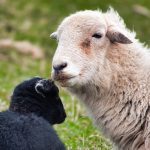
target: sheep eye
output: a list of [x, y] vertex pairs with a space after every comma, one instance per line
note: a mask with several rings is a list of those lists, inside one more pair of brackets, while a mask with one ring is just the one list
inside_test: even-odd
[[99, 33], [96, 33], [91, 36], [98, 39], [99, 39], [103, 36]]

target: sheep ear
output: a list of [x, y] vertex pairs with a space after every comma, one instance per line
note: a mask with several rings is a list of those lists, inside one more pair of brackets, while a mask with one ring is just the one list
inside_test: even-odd
[[50, 38], [55, 39], [57, 39], [57, 32], [52, 32], [54, 33], [50, 34]]
[[112, 43], [117, 43], [126, 44], [130, 44], [133, 42], [131, 40], [126, 37], [126, 36], [119, 32], [108, 31], [106, 35]]

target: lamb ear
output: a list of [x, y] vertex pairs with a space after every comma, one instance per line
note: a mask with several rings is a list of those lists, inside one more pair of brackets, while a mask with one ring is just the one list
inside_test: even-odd
[[57, 39], [57, 32], [52, 32], [54, 33], [50, 34], [50, 38], [55, 39]]
[[112, 43], [117, 43], [126, 44], [130, 44], [133, 42], [124, 35], [122, 33], [110, 30], [106, 33], [106, 35]]

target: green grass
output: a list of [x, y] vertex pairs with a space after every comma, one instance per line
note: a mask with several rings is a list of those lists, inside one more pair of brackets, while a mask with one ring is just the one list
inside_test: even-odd
[[[57, 26], [64, 17], [78, 10], [91, 9], [99, 9], [106, 10], [110, 5], [114, 7], [120, 14], [124, 19], [127, 25], [130, 29], [134, 29], [137, 33], [137, 37], [143, 42], [150, 45], [150, 39], [149, 41], [150, 31], [150, 23], [149, 18], [135, 14], [133, 11], [132, 7], [136, 2], [133, 0], [126, 0], [122, 1], [116, 0], [109, 1], [111, 0], [76, 0], [72, 1], [66, 0], [18, 0], [15, 1], [11, 0], [0, 0], [0, 38], [11, 38], [17, 40], [27, 40], [42, 47], [46, 56], [46, 58], [42, 60], [34, 60], [29, 56], [24, 56], [18, 53], [13, 50], [0, 50], [0, 56], [3, 56], [4, 59], [0, 60], [0, 110], [4, 110], [8, 107], [11, 94], [15, 85], [21, 81], [30, 77], [35, 76], [50, 77], [51, 61], [56, 45], [55, 41], [49, 39], [49, 34], [55, 30]], [[68, 149], [73, 150], [79, 149], [86, 150], [110, 150], [111, 146], [108, 140], [103, 137], [97, 129], [93, 126], [91, 120], [86, 116], [86, 112], [83, 106], [79, 104], [77, 100], [71, 97], [68, 93], [61, 89], [60, 94], [65, 106], [67, 113], [67, 119], [63, 124], [55, 126], [56, 129], [61, 138], [66, 145]], [[144, 6], [150, 9], [150, 1], [146, 0], [137, 0], [136, 3]]]

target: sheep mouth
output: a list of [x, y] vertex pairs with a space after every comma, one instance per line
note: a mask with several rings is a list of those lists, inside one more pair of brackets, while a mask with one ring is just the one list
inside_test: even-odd
[[71, 76], [61, 75], [54, 75], [53, 78], [54, 80], [62, 83], [72, 79], [76, 77], [75, 76]]
[[55, 79], [56, 81], [61, 82], [65, 82], [71, 79], [76, 78], [74, 77], [68, 77], [66, 78], [59, 78]]

